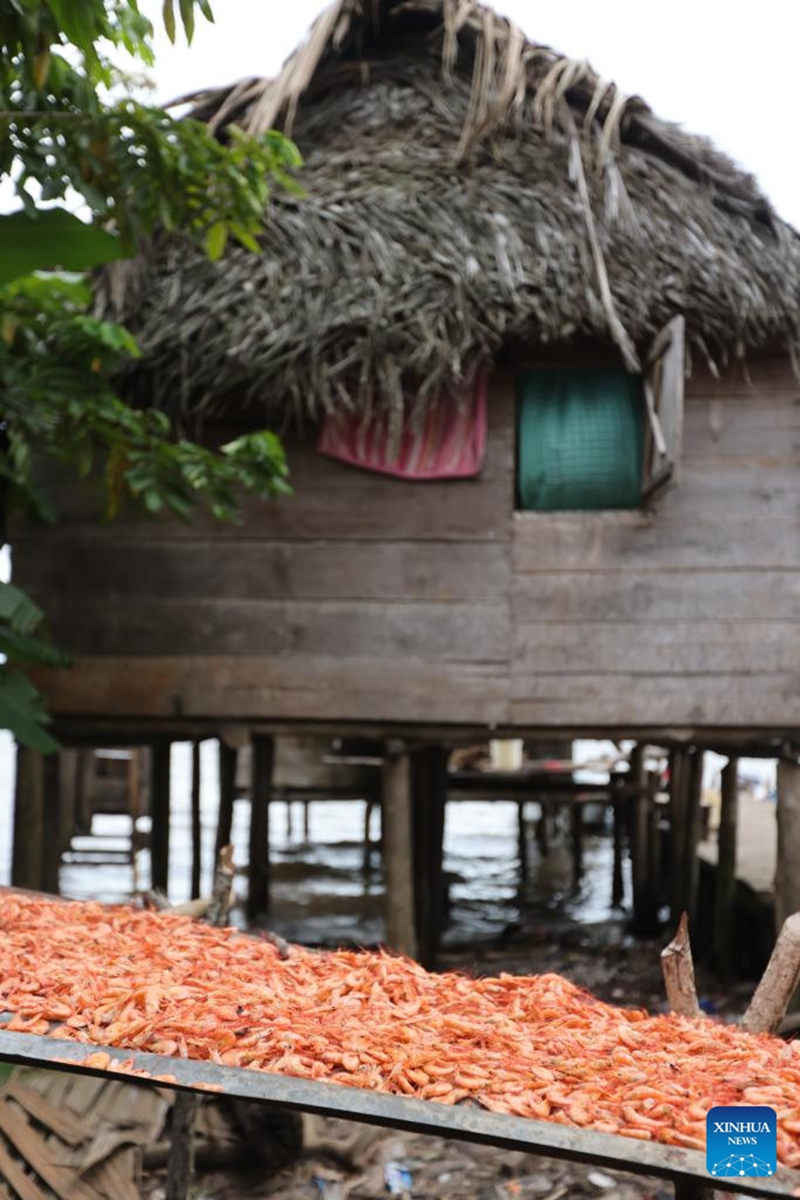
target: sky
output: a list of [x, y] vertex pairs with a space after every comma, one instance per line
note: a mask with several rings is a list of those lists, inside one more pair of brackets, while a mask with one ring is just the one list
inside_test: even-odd
[[[760, 0], [756, 5], [738, 0], [675, 0], [661, 6], [639, 0], [497, 0], [495, 8], [516, 21], [530, 38], [577, 58], [587, 58], [602, 77], [612, 79], [626, 92], [641, 95], [660, 117], [677, 121], [691, 132], [707, 134], [719, 147], [754, 174], [780, 215], [800, 230], [800, 158], [798, 154], [796, 81], [800, 60], [800, 4], [795, 0]], [[160, 28], [161, 0], [144, 0], [142, 7], [159, 28], [155, 71], [156, 97], [163, 102], [190, 90], [229, 83], [248, 75], [274, 75], [326, 4], [326, 0], [212, 0], [216, 19], [214, 27], [199, 19], [193, 47], [171, 46]]]

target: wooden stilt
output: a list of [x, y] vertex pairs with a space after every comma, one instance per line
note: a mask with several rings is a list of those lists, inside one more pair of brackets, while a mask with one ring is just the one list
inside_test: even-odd
[[700, 840], [702, 814], [701, 805], [704, 753], [700, 750], [695, 750], [690, 759], [689, 768], [686, 838], [684, 848], [684, 876], [686, 883], [686, 894], [683, 908], [688, 914], [690, 922], [696, 918], [700, 862], [697, 851]]
[[688, 771], [688, 751], [678, 748], [670, 753], [669, 766], [670, 785], [669, 790], [669, 859], [668, 868], [670, 883], [670, 908], [672, 916], [676, 918], [681, 911], [686, 892], [682, 871], [684, 866], [683, 849], [685, 835]]
[[235, 795], [237, 759], [237, 749], [220, 740], [219, 745], [219, 802], [217, 830], [215, 844], [215, 862], [223, 847], [230, 843]]
[[42, 887], [45, 892], [56, 895], [59, 893], [59, 882], [61, 857], [60, 830], [60, 756], [56, 752], [45, 757], [43, 777], [43, 828], [44, 836], [41, 843], [42, 865], [41, 869]]
[[59, 819], [58, 842], [61, 854], [69, 848], [76, 826], [78, 750], [66, 748], [59, 751]]
[[269, 809], [271, 794], [274, 759], [274, 743], [272, 738], [264, 736], [255, 736], [252, 740], [251, 808], [249, 850], [249, 875], [246, 914], [251, 921], [269, 908]]
[[448, 750], [443, 746], [430, 746], [416, 751], [412, 758], [413, 852], [416, 935], [420, 962], [429, 969], [435, 966], [444, 917], [443, 845], [446, 807]]
[[540, 853], [544, 858], [549, 854], [549, 822], [552, 808], [552, 804], [549, 798], [542, 796], [539, 801], [540, 805], [541, 813], [536, 825], [535, 836]]
[[632, 931], [641, 936], [649, 936], [658, 930], [658, 906], [656, 880], [653, 873], [654, 803], [653, 791], [646, 769], [644, 746], [635, 746], [629, 758], [628, 782], [635, 790], [629, 802], [633, 908]]
[[612, 907], [619, 907], [623, 905], [625, 900], [624, 889], [623, 860], [624, 845], [622, 805], [623, 801], [618, 798], [612, 804], [613, 820], [613, 856], [612, 879]]
[[671, 904], [673, 915], [686, 910], [691, 921], [695, 911], [699, 868], [697, 853], [700, 829], [700, 802], [702, 783], [703, 755], [701, 751], [675, 750], [671, 757], [671, 796], [670, 823], [672, 891]]
[[286, 799], [286, 838], [289, 843], [293, 840], [293, 818], [292, 803], [290, 799]]
[[800, 765], [793, 761], [782, 760], [778, 763], [777, 776], [777, 861], [775, 881], [775, 910], [776, 926], [779, 931], [788, 917], [800, 910], [800, 818]]
[[383, 768], [382, 824], [384, 869], [386, 892], [386, 938], [389, 948], [416, 958], [418, 954], [414, 900], [413, 847], [412, 820], [411, 765], [409, 752], [403, 743], [391, 740], [386, 746]]
[[583, 874], [583, 842], [584, 812], [582, 803], [574, 798], [570, 805], [570, 825], [572, 864], [572, 886], [575, 891], [579, 890]]
[[200, 898], [202, 844], [201, 805], [200, 801], [201, 789], [201, 755], [200, 751], [201, 743], [196, 739], [192, 745], [191, 813], [191, 844], [192, 856], [190, 890], [191, 899]]
[[363, 849], [362, 866], [363, 873], [366, 879], [371, 875], [372, 867], [372, 851], [370, 835], [371, 822], [374, 802], [370, 797], [365, 801], [364, 816]]
[[736, 953], [736, 934], [734, 916], [736, 885], [737, 828], [738, 820], [737, 758], [731, 758], [722, 771], [720, 821], [718, 833], [718, 857], [715, 882], [714, 919], [714, 954], [718, 970], [723, 977], [730, 978], [734, 970]]
[[45, 835], [44, 812], [44, 756], [39, 752], [17, 744], [15, 797], [11, 883], [15, 886], [35, 890], [42, 890], [42, 846]]
[[78, 759], [76, 774], [77, 787], [76, 804], [76, 832], [85, 835], [90, 834], [92, 825], [93, 811], [91, 788], [93, 773], [94, 751], [86, 749], [81, 749], [77, 751]]
[[304, 842], [307, 843], [310, 841], [310, 816], [311, 802], [307, 800], [303, 802], [303, 828]]
[[653, 931], [657, 930], [659, 909], [665, 903], [666, 889], [664, 878], [663, 847], [660, 815], [661, 807], [657, 800], [661, 783], [659, 773], [655, 771], [647, 771], [649, 826], [649, 875], [650, 909], [652, 916]]
[[170, 782], [171, 744], [165, 741], [152, 744], [151, 752], [151, 782], [150, 797], [151, 831], [150, 849], [151, 859], [151, 886], [166, 895], [168, 891], [170, 834]]
[[517, 807], [518, 849], [520, 886], [523, 890], [528, 882], [529, 866], [526, 813], [526, 804], [525, 800], [519, 800]]

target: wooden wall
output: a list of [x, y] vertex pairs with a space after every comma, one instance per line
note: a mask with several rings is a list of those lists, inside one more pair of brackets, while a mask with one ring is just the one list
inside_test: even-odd
[[480, 480], [415, 484], [364, 473], [319, 457], [308, 446], [287, 442], [295, 496], [249, 505], [241, 526], [133, 519], [102, 527], [93, 518], [97, 499], [64, 483], [55, 489], [66, 516], [58, 530], [18, 529], [14, 541], [14, 575], [50, 612], [53, 634], [76, 655], [73, 670], [48, 676], [45, 685], [54, 710], [63, 715], [426, 723], [531, 728], [621, 729], [649, 726], [788, 728], [800, 725], [800, 394], [787, 365], [772, 361], [751, 366], [751, 379], [689, 382], [680, 484], [659, 501], [654, 513], [514, 514], [513, 379], [500, 371], [493, 380], [487, 465]]

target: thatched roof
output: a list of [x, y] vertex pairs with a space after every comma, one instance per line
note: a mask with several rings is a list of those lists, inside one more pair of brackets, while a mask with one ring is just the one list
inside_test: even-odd
[[274, 81], [256, 79], [193, 97], [193, 112], [221, 133], [234, 121], [256, 134], [276, 125], [291, 132], [305, 158], [302, 198], [277, 194], [270, 205], [261, 258], [235, 247], [216, 265], [180, 239], [164, 239], [122, 286], [117, 274], [106, 299], [136, 332], [145, 355], [131, 381], [134, 393], [172, 409], [206, 411], [249, 400], [317, 412], [335, 405], [394, 402], [412, 387], [424, 398], [509, 344], [552, 344], [587, 338], [615, 342], [629, 367], [647, 340], [676, 313], [685, 315], [689, 340], [704, 357], [716, 360], [779, 340], [790, 347], [800, 338], [800, 236], [777, 219], [755, 181], [708, 143], [656, 118], [641, 99], [626, 97], [587, 66], [527, 41], [517, 26], [472, 0], [336, 0]]

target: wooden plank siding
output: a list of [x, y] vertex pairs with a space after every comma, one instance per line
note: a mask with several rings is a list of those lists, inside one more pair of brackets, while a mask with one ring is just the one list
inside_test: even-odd
[[278, 542], [311, 540], [338, 541], [507, 541], [510, 535], [507, 520], [513, 499], [514, 444], [513, 393], [507, 374], [498, 373], [490, 387], [489, 403], [491, 411], [485, 464], [480, 476], [473, 479], [432, 481], [420, 484], [354, 468], [316, 453], [310, 438], [292, 434], [283, 439], [295, 494], [266, 501], [244, 499], [240, 523], [221, 524], [201, 511], [188, 522], [148, 519], [133, 511], [125, 512], [115, 521], [111, 531], [96, 520], [101, 511], [101, 495], [87, 487], [77, 489], [71, 476], [52, 477], [50, 488], [60, 519], [58, 529], [42, 530], [43, 537], [58, 541], [65, 533], [80, 540], [125, 540], [211, 542], [217, 547], [228, 541]]
[[115, 716], [367, 721], [431, 721], [486, 725], [507, 720], [510, 643], [511, 536], [514, 478], [513, 387], [500, 372], [492, 385], [486, 463], [477, 479], [416, 484], [357, 470], [319, 456], [307, 441], [291, 437], [286, 443], [295, 494], [283, 500], [247, 503], [242, 522], [225, 526], [201, 516], [189, 523], [127, 516], [109, 527], [94, 521], [97, 497], [62, 480], [56, 483], [56, 500], [65, 514], [58, 530], [15, 537], [14, 574], [47, 609], [53, 634], [76, 658], [72, 671], [47, 673], [46, 691], [55, 713]]
[[48, 610], [54, 635], [77, 656], [72, 671], [41, 674], [52, 709], [62, 716], [422, 724], [538, 730], [562, 728], [619, 731], [665, 726], [786, 730], [800, 726], [800, 395], [788, 362], [751, 363], [749, 378], [699, 375], [688, 384], [680, 481], [650, 512], [514, 514], [514, 387], [511, 372], [498, 372], [491, 386], [487, 465], [478, 480], [414, 484], [362, 472], [319, 457], [310, 445], [292, 439], [287, 446], [296, 495], [274, 502], [248, 503], [242, 523], [155, 521], [131, 515], [107, 527], [90, 519], [97, 501], [85, 489], [57, 482], [55, 495], [66, 516], [57, 530], [18, 529], [14, 538], [14, 576]]
[[513, 723], [523, 725], [600, 723], [614, 729], [646, 724], [788, 728], [800, 725], [800, 389], [787, 364], [769, 362], [751, 367], [750, 378], [716, 380], [706, 374], [687, 384], [680, 484], [662, 497], [651, 513], [517, 514], [513, 520], [512, 667], [510, 710]]

